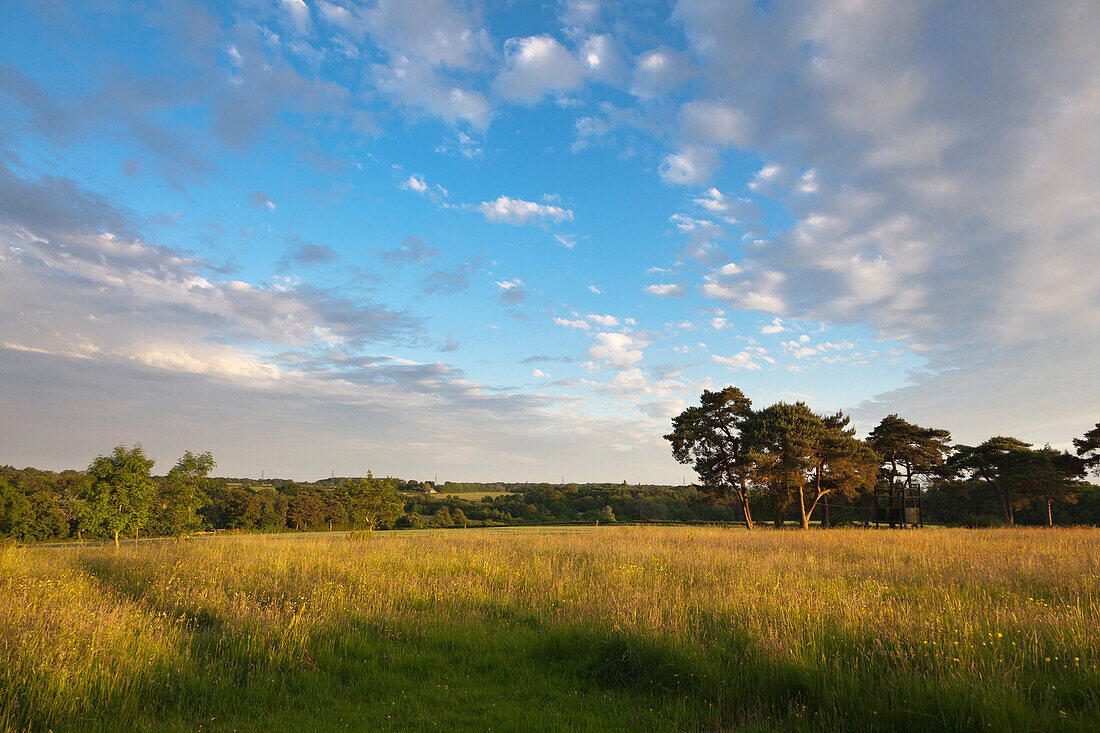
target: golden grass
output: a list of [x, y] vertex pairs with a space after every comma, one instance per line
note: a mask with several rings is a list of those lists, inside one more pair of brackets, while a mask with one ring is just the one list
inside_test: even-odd
[[[1094, 530], [744, 531], [705, 528], [603, 527], [587, 532], [501, 532], [489, 530], [377, 533], [368, 539], [234, 537], [113, 549], [0, 549], [0, 726], [7, 728], [179, 727], [265, 728], [282, 719], [291, 728], [297, 705], [314, 707], [316, 727], [344, 728], [335, 716], [358, 715], [384, 726], [375, 697], [391, 699], [401, 727], [427, 727], [448, 716], [474, 729], [526, 720], [535, 728], [634, 724], [675, 730], [803, 727], [885, 730], [902, 723], [911, 728], [1096, 729], [1100, 674], [1100, 532]], [[553, 700], [574, 691], [575, 717], [524, 718], [539, 700]], [[469, 706], [423, 687], [410, 699], [417, 675], [426, 680], [464, 680]], [[508, 699], [484, 708], [489, 689]], [[373, 681], [354, 695], [342, 695], [361, 679]], [[369, 715], [355, 706], [363, 694], [372, 706]], [[263, 705], [279, 699], [274, 718]], [[469, 662], [469, 671], [440, 669]]]

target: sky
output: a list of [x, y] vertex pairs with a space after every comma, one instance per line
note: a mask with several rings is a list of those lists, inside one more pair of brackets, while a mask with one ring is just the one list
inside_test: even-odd
[[185, 450], [214, 452], [218, 475], [317, 479], [332, 473], [462, 481], [614, 481], [678, 484], [687, 474], [663, 439], [671, 418], [707, 390], [736, 384], [759, 406], [802, 399], [819, 411], [846, 410], [863, 435], [888, 413], [949, 431], [962, 444], [1002, 434], [1066, 449], [1100, 418], [1100, 5], [1094, 2], [718, 2], [343, 0], [83, 2], [12, 0], [0, 11], [0, 464], [79, 469], [118, 444], [140, 442], [165, 472]]

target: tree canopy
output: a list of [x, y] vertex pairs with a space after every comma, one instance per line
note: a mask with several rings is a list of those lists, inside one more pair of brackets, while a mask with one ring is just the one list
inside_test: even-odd
[[96, 457], [87, 469], [79, 512], [81, 529], [112, 535], [117, 547], [120, 533], [135, 533], [144, 527], [149, 518], [150, 507], [157, 488], [149, 476], [154, 460], [145, 457], [141, 444], [128, 449], [123, 445], [118, 445], [110, 455]]

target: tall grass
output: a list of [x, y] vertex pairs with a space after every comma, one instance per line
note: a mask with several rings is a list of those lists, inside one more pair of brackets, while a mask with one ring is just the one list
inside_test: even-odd
[[374, 537], [341, 539], [230, 538], [111, 549], [0, 549], [0, 727], [7, 729], [345, 730], [388, 726], [403, 729], [592, 730], [627, 727], [649, 730], [897, 729], [1100, 730], [1100, 531], [1082, 530], [743, 532], [715, 528], [602, 528], [585, 531], [375, 533]]

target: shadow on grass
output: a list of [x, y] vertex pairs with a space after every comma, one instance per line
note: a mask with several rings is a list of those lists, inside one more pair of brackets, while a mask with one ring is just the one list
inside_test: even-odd
[[991, 682], [989, 690], [937, 682], [934, 667], [899, 663], [892, 651], [876, 644], [872, 631], [860, 637], [834, 629], [826, 637], [816, 661], [771, 648], [748, 636], [734, 619], [707, 618], [709, 644], [621, 630], [602, 623], [553, 623], [527, 609], [474, 603], [448, 612], [464, 622], [432, 621], [427, 609], [413, 624], [378, 618], [355, 618], [299, 637], [292, 646], [239, 626], [196, 597], [187, 609], [167, 605], [154, 584], [159, 582], [139, 561], [123, 557], [80, 560], [82, 570], [103, 592], [165, 619], [178, 619], [182, 638], [179, 665], [149, 668], [119, 693], [92, 700], [82, 712], [47, 720], [43, 710], [28, 709], [20, 727], [91, 730], [145, 729], [306, 730], [384, 729], [533, 730], [895, 730], [1000, 729], [1025, 730], [1098, 730], [1095, 693], [1077, 692], [1064, 699]]

